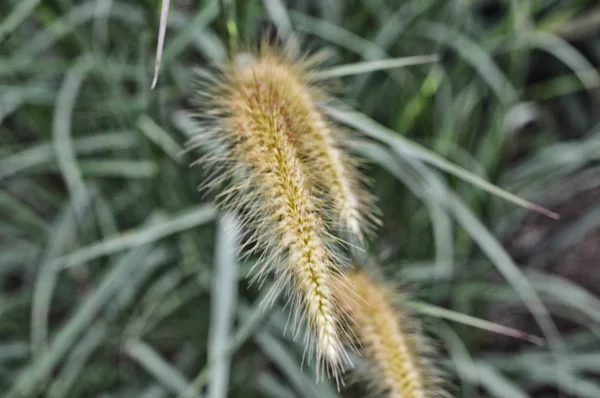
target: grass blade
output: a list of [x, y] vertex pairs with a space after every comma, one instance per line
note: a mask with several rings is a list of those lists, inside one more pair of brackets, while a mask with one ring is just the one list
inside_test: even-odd
[[170, 4], [170, 0], [162, 0], [159, 31], [158, 36], [156, 51], [155, 61], [154, 74], [151, 86], [152, 90], [156, 85], [160, 69], [165, 38]]
[[340, 122], [364, 133], [369, 136], [378, 140], [388, 145], [401, 154], [412, 156], [441, 169], [490, 193], [522, 207], [538, 212], [552, 218], [558, 219], [559, 215], [551, 211], [539, 206], [501, 189], [467, 170], [455, 165], [428, 149], [408, 139], [397, 134], [393, 131], [376, 122], [364, 115], [355, 111], [349, 109], [343, 110], [338, 108], [326, 107], [325, 110], [329, 115]]
[[[237, 299], [238, 271], [236, 257], [238, 241], [238, 232], [240, 227], [233, 214], [225, 213], [219, 222], [217, 236], [216, 260], [212, 288], [210, 331], [208, 341], [208, 353], [209, 361], [214, 361], [226, 352], [232, 324], [235, 316]], [[227, 396], [231, 357], [226, 357], [215, 366], [208, 389], [207, 398], [223, 398]]]
[[540, 337], [523, 332], [519, 330], [488, 321], [433, 305], [421, 302], [408, 302], [409, 305], [414, 308], [420, 313], [452, 321], [471, 326], [484, 330], [518, 339], [529, 342], [536, 345], [541, 346], [545, 345], [545, 341]]
[[440, 56], [433, 54], [435, 55], [428, 55], [404, 57], [362, 62], [334, 67], [315, 73], [313, 76], [318, 79], [324, 79], [369, 73], [375, 71], [398, 68], [415, 65], [419, 65], [436, 62], [440, 60]]
[[216, 214], [213, 205], [202, 205], [180, 213], [168, 219], [147, 226], [112, 237], [91, 245], [77, 250], [56, 260], [60, 267], [65, 268], [74, 267], [91, 260], [104, 256], [117, 253], [121, 251], [143, 245], [212, 221]]
[[179, 393], [185, 390], [189, 384], [180, 371], [170, 364], [164, 359], [148, 344], [139, 340], [130, 340], [125, 343], [124, 349], [126, 353], [157, 379], [163, 385], [175, 393]]
[[86, 194], [86, 186], [81, 175], [81, 171], [77, 163], [74, 146], [71, 134], [71, 122], [75, 105], [76, 98], [86, 75], [92, 67], [92, 63], [88, 57], [81, 57], [67, 73], [66, 77], [57, 96], [53, 122], [53, 141], [56, 153], [56, 159], [68, 189], [70, 196], [75, 203], [81, 196]]
[[7, 17], [0, 24], [0, 42], [1, 44], [5, 37], [9, 35], [21, 25], [33, 11], [35, 8], [42, 0], [24, 0], [19, 3]]

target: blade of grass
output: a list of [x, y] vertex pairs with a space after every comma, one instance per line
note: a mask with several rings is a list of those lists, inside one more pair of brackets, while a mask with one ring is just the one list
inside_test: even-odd
[[[236, 256], [239, 237], [238, 233], [240, 226], [233, 214], [225, 213], [218, 224], [217, 241], [215, 256], [216, 257], [212, 287], [210, 327], [208, 341], [208, 357], [210, 362], [216, 361], [227, 349], [231, 326], [235, 317], [237, 297], [238, 271]], [[224, 398], [228, 396], [229, 375], [232, 357], [228, 357], [215, 365], [207, 391], [207, 398]]]
[[97, 258], [118, 252], [162, 239], [168, 236], [211, 222], [215, 216], [215, 208], [211, 205], [202, 205], [179, 213], [170, 218], [132, 230], [79, 249], [67, 255], [60, 257], [55, 260], [61, 268], [65, 268], [74, 267]]
[[72, 201], [75, 203], [83, 197], [87, 195], [87, 190], [86, 185], [81, 175], [81, 171], [78, 165], [72, 138], [72, 121], [75, 104], [76, 99], [86, 75], [92, 67], [92, 62], [88, 57], [82, 56], [76, 61], [74, 66], [68, 71], [63, 83], [57, 95], [53, 121], [53, 142], [56, 153], [56, 160], [64, 179]]
[[43, 0], [22, 0], [12, 11], [0, 24], [0, 45], [5, 37], [11, 34], [15, 30], [28, 18], [35, 8]]
[[499, 398], [529, 398], [528, 394], [516, 384], [489, 365], [482, 361], [477, 361], [475, 366], [477, 371], [477, 379], [481, 384], [481, 385], [492, 397]]
[[369, 73], [375, 71], [398, 68], [415, 65], [420, 65], [429, 63], [438, 62], [440, 59], [439, 55], [433, 54], [435, 55], [424, 55], [405, 57], [384, 59], [382, 60], [368, 61], [351, 64], [343, 65], [316, 72], [310, 75], [317, 79], [323, 79], [323, 80], [335, 77], [339, 77]]
[[181, 158], [182, 148], [173, 138], [147, 115], [141, 115], [137, 122], [137, 126], [146, 136], [163, 150], [169, 156], [178, 163], [181, 163]]
[[538, 271], [534, 271], [528, 275], [529, 279], [533, 286], [547, 301], [556, 303], [559, 305], [568, 307], [568, 311], [575, 311], [585, 315], [588, 319], [585, 326], [593, 331], [594, 323], [600, 326], [600, 299], [580, 286], [566, 279], [548, 274], [544, 274]]
[[263, 0], [262, 4], [270, 18], [277, 27], [280, 34], [289, 41], [293, 41], [289, 45], [298, 45], [297, 40], [294, 34], [291, 20], [285, 6], [281, 0]]
[[20, 230], [32, 237], [43, 237], [49, 231], [49, 225], [46, 220], [42, 217], [26, 203], [24, 203], [19, 199], [7, 192], [0, 190], [0, 212], [6, 215], [4, 220], [18, 226]]
[[125, 343], [124, 348], [125, 352], [163, 385], [175, 393], [180, 393], [186, 390], [188, 383], [184, 375], [177, 369], [163, 358], [148, 344], [140, 340], [130, 340]]
[[78, 232], [78, 220], [77, 215], [84, 215], [90, 206], [92, 198], [96, 194], [92, 191], [91, 195], [84, 196], [84, 200], [68, 204], [62, 211], [52, 228], [55, 233], [50, 235], [50, 239], [37, 270], [37, 277], [34, 284], [32, 297], [31, 320], [31, 346], [34, 357], [43, 354], [47, 348], [48, 324], [48, 317], [58, 273], [55, 259], [62, 254], [76, 237]]
[[79, 162], [81, 171], [85, 176], [92, 177], [109, 177], [130, 178], [134, 179], [139, 178], [152, 178], [158, 173], [159, 167], [154, 161], [146, 160], [131, 160], [109, 159], [97, 159], [95, 160], [83, 160]]
[[441, 326], [438, 330], [437, 334], [443, 342], [444, 346], [448, 351], [451, 360], [456, 370], [457, 375], [460, 380], [462, 395], [465, 398], [477, 396], [474, 391], [474, 385], [480, 385], [481, 383], [479, 379], [474, 361], [465, 343], [455, 331], [444, 322], [441, 322]]
[[407, 301], [407, 304], [422, 314], [433, 316], [439, 318], [450, 320], [459, 323], [495, 333], [500, 334], [521, 340], [540, 346], [546, 345], [544, 339], [534, 335], [512, 328], [478, 318], [440, 307], [422, 302]]
[[159, 30], [156, 51], [155, 61], [154, 74], [151, 86], [151, 90], [155, 87], [157, 82], [160, 69], [164, 44], [166, 33], [170, 4], [170, 0], [162, 0], [160, 20]]
[[[50, 162], [56, 161], [56, 153], [52, 143], [40, 143], [33, 146], [6, 157], [0, 160], [0, 179], [12, 176], [28, 169], [43, 165]], [[130, 132], [125, 131], [121, 132], [113, 132], [99, 133], [88, 137], [74, 138], [72, 143], [74, 150], [77, 155], [91, 154], [105, 151], [130, 149], [136, 145], [135, 136]]]
[[523, 199], [517, 196], [505, 191], [474, 174], [449, 162], [432, 151], [406, 138], [399, 135], [360, 113], [349, 109], [344, 110], [327, 106], [325, 109], [326, 113], [336, 120], [366, 134], [366, 135], [384, 143], [393, 148], [401, 154], [411, 156], [433, 165], [496, 196], [520, 206], [540, 213], [552, 218], [558, 219], [558, 214]]
[[[136, 178], [152, 178], [156, 176], [159, 170], [158, 166], [154, 161], [146, 160], [130, 160], [108, 159], [99, 159], [95, 160], [84, 160], [78, 161], [78, 168], [81, 173], [81, 178], [90, 177], [101, 177], [108, 178], [112, 177], [138, 179]], [[21, 175], [29, 175], [34, 176], [39, 175], [58, 174], [62, 175], [61, 171], [55, 164], [51, 164], [45, 167], [36, 167], [28, 169], [26, 173], [24, 171]]]
[[26, 359], [30, 355], [29, 344], [25, 342], [11, 342], [9, 343], [0, 343], [0, 364], [7, 362], [22, 360]]

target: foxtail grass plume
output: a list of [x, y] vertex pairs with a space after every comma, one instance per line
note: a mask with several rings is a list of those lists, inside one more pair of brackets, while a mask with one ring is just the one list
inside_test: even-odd
[[323, 216], [335, 229], [362, 240], [365, 232], [370, 232], [379, 221], [375, 214], [374, 197], [364, 188], [365, 180], [358, 170], [358, 160], [349, 155], [345, 144], [346, 138], [344, 131], [330, 121], [319, 107], [330, 99], [321, 80], [317, 79], [316, 66], [320, 59], [320, 54], [303, 58], [293, 54], [293, 50], [286, 51], [272, 48], [264, 43], [258, 53], [248, 61], [256, 80], [275, 87], [281, 92], [285, 92], [285, 106], [281, 108], [281, 118], [287, 125], [292, 126], [287, 132], [287, 138], [295, 148], [298, 158], [311, 185], [316, 189], [324, 207]]
[[447, 396], [441, 388], [440, 377], [428, 359], [432, 353], [431, 344], [425, 341], [416, 328], [415, 322], [402, 307], [395, 303], [393, 288], [375, 282], [365, 271], [354, 271], [349, 278], [353, 289], [343, 289], [340, 301], [346, 306], [346, 310], [352, 314], [354, 332], [358, 339], [362, 354], [367, 358], [369, 366], [364, 373], [374, 390], [389, 398], [429, 398]]
[[344, 135], [341, 129], [330, 122], [319, 108], [320, 104], [328, 100], [327, 94], [313, 77], [313, 71], [317, 58], [295, 61], [296, 57], [271, 51], [266, 47], [255, 67], [279, 86], [285, 86], [290, 94], [288, 101], [288, 108], [294, 111], [284, 116], [296, 127], [292, 132], [290, 137], [299, 152], [301, 160], [315, 185], [326, 200], [328, 217], [335, 222], [337, 227], [361, 239], [364, 231], [368, 231], [377, 220], [373, 213], [373, 197], [362, 187], [363, 179], [357, 169], [357, 160], [349, 156], [343, 145]]
[[357, 169], [357, 160], [349, 156], [344, 145], [344, 133], [340, 128], [329, 121], [318, 107], [329, 99], [320, 81], [315, 79], [315, 67], [319, 60], [318, 56], [301, 60], [296, 56], [275, 51], [265, 45], [254, 65], [257, 76], [267, 77], [274, 85], [285, 88], [288, 93], [285, 118], [289, 124], [295, 127], [290, 132], [289, 138], [297, 149], [301, 161], [315, 186], [324, 199], [327, 206], [325, 213], [329, 220], [333, 221], [336, 227], [362, 240], [363, 232], [372, 230], [373, 225], [379, 221], [374, 215], [373, 197], [363, 187], [364, 180]]
[[222, 206], [242, 214], [245, 225], [254, 232], [250, 239], [256, 250], [260, 250], [262, 258], [256, 278], [260, 280], [268, 272], [275, 271], [278, 284], [282, 289], [288, 289], [294, 305], [294, 324], [306, 323], [308, 327], [308, 351], [316, 350], [318, 375], [325, 369], [337, 379], [349, 362], [344, 346], [349, 342], [345, 312], [338, 304], [334, 281], [342, 278], [340, 263], [329, 244], [329, 236], [322, 212], [326, 207], [315, 186], [314, 176], [304, 162], [316, 153], [304, 153], [308, 145], [299, 145], [300, 141], [313, 139], [318, 135], [311, 130], [327, 128], [326, 124], [319, 124], [314, 121], [323, 119], [312, 100], [312, 87], [301, 84], [301, 68], [264, 45], [257, 54], [238, 57], [219, 72], [205, 76], [204, 87], [200, 100], [204, 107], [201, 117], [204, 129], [190, 145], [206, 146], [210, 152], [199, 161], [213, 165], [211, 188], [227, 183], [227, 188], [221, 190], [217, 197]]

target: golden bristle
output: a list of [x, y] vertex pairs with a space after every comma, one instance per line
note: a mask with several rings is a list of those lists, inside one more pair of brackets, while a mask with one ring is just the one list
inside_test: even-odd
[[392, 304], [393, 290], [386, 286], [376, 283], [365, 271], [352, 273], [349, 278], [352, 288], [343, 290], [340, 302], [344, 303], [353, 320], [353, 329], [359, 341], [363, 355], [367, 358], [370, 366], [366, 373], [372, 387], [390, 398], [427, 398], [444, 396], [439, 380], [427, 358], [431, 350], [429, 344], [425, 344], [423, 338], [415, 328], [414, 320], [398, 305]]

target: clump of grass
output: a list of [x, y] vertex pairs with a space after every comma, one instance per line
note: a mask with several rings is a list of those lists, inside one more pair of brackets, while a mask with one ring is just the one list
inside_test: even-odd
[[[279, 290], [289, 288], [294, 306], [294, 324], [306, 322], [309, 327], [307, 346], [309, 353], [315, 348], [319, 374], [324, 366], [336, 379], [349, 362], [344, 346], [348, 341], [346, 330], [346, 316], [337, 303], [332, 280], [342, 278], [341, 268], [342, 262], [334, 252], [326, 223], [321, 213], [324, 202], [315, 185], [316, 174], [305, 164], [312, 158], [334, 154], [341, 160], [341, 153], [331, 142], [323, 141], [328, 147], [320, 155], [308, 145], [299, 145], [300, 141], [315, 139], [322, 133], [314, 131], [327, 128], [315, 102], [313, 90], [308, 81], [302, 81], [301, 68], [266, 44], [256, 54], [237, 56], [218, 73], [209, 77], [205, 90], [202, 94], [206, 108], [202, 115], [206, 130], [191, 145], [207, 145], [211, 153], [200, 160], [216, 167], [209, 185], [213, 188], [227, 182], [229, 186], [217, 195], [218, 202], [225, 208], [232, 209], [242, 216], [246, 227], [254, 231], [250, 239], [256, 250], [261, 250], [262, 260], [255, 278], [260, 281], [269, 271], [275, 271]], [[332, 191], [332, 198], [341, 193], [340, 189]], [[320, 164], [328, 164], [331, 160], [325, 159]]]
[[423, 398], [445, 396], [444, 391], [441, 387], [440, 378], [429, 359], [432, 354], [432, 345], [420, 334], [415, 321], [395, 299], [394, 295], [397, 295], [391, 287], [378, 283], [365, 271], [355, 271], [350, 276], [350, 288], [340, 289], [342, 296], [340, 300], [346, 306], [346, 310], [352, 314], [354, 332], [358, 339], [362, 352], [368, 359], [370, 367], [364, 371], [374, 390], [390, 398]]
[[[156, 1], [11, 1], [0, 2], [0, 74], [3, 78], [0, 113], [0, 215], [1, 359], [0, 389], [5, 397], [89, 397], [109, 393], [114, 396], [201, 395], [208, 385], [209, 397], [337, 397], [331, 379], [315, 384], [313, 376], [302, 374], [298, 352], [305, 342], [291, 342], [281, 336], [289, 308], [278, 301], [274, 312], [265, 312], [253, 292], [242, 289], [238, 301], [226, 300], [238, 287], [238, 278], [221, 278], [223, 254], [232, 249], [215, 241], [213, 206], [198, 205], [198, 195], [176, 153], [190, 130], [169, 118], [192, 93], [188, 70], [224, 57], [231, 39], [222, 25], [230, 14], [245, 41], [250, 41], [259, 21], [270, 21], [292, 35], [304, 34], [316, 47], [332, 49], [339, 66], [317, 75], [344, 76], [343, 100], [361, 111], [330, 114], [373, 140], [355, 147], [374, 164], [371, 175], [386, 224], [366, 255], [386, 259], [388, 277], [408, 280], [427, 295], [427, 301], [446, 309], [422, 313], [458, 322], [478, 316], [514, 327], [525, 320], [525, 332], [534, 334], [515, 288], [537, 315], [544, 308], [530, 298], [537, 293], [559, 318], [568, 318], [564, 350], [549, 337], [547, 346], [522, 346], [451, 324], [436, 331], [456, 366], [448, 366], [460, 396], [532, 397], [543, 394], [600, 398], [598, 377], [589, 367], [599, 352], [597, 290], [586, 290], [551, 272], [568, 270], [574, 281], [594, 282], [588, 275], [559, 260], [587, 257], [590, 240], [581, 234], [600, 224], [599, 213], [575, 200], [560, 205], [561, 213], [570, 208], [562, 222], [516, 221], [522, 214], [479, 191], [479, 186], [498, 194], [483, 178], [487, 176], [520, 197], [551, 205], [565, 193], [581, 192], [573, 184], [593, 190], [600, 174], [594, 155], [597, 115], [587, 98], [599, 86], [594, 71], [599, 62], [594, 53], [579, 54], [564, 31], [578, 29], [577, 48], [593, 49], [599, 39], [580, 30], [583, 21], [572, 16], [593, 16], [593, 2], [505, 2], [506, 7], [488, 7], [492, 2], [421, 1], [371, 2], [329, 0], [275, 1], [220, 1], [232, 11], [219, 12], [219, 1], [172, 2], [162, 73], [155, 91], [148, 91], [154, 44]], [[501, 250], [505, 224], [527, 233], [542, 226], [544, 238], [518, 259], [526, 274]], [[397, 57], [435, 52], [443, 54], [441, 65], [398, 70]], [[314, 196], [326, 203], [324, 214], [335, 216], [329, 195], [317, 188]], [[87, 194], [73, 196], [66, 188], [74, 175]], [[212, 334], [235, 315], [232, 333]], [[315, 180], [305, 157], [299, 156], [308, 180]], [[449, 162], [474, 171], [478, 179], [468, 177]], [[208, 353], [227, 346], [217, 364]], [[555, 366], [556, 358], [571, 359], [573, 367]], [[341, 397], [363, 397], [348, 389]], [[509, 279], [501, 282], [491, 264]], [[225, 160], [228, 152], [208, 152]], [[519, 148], [515, 158], [504, 149]], [[447, 178], [434, 167], [459, 177]], [[226, 386], [219, 396], [212, 387]], [[214, 303], [221, 304], [214, 320]], [[550, 147], [537, 138], [550, 139]]]

